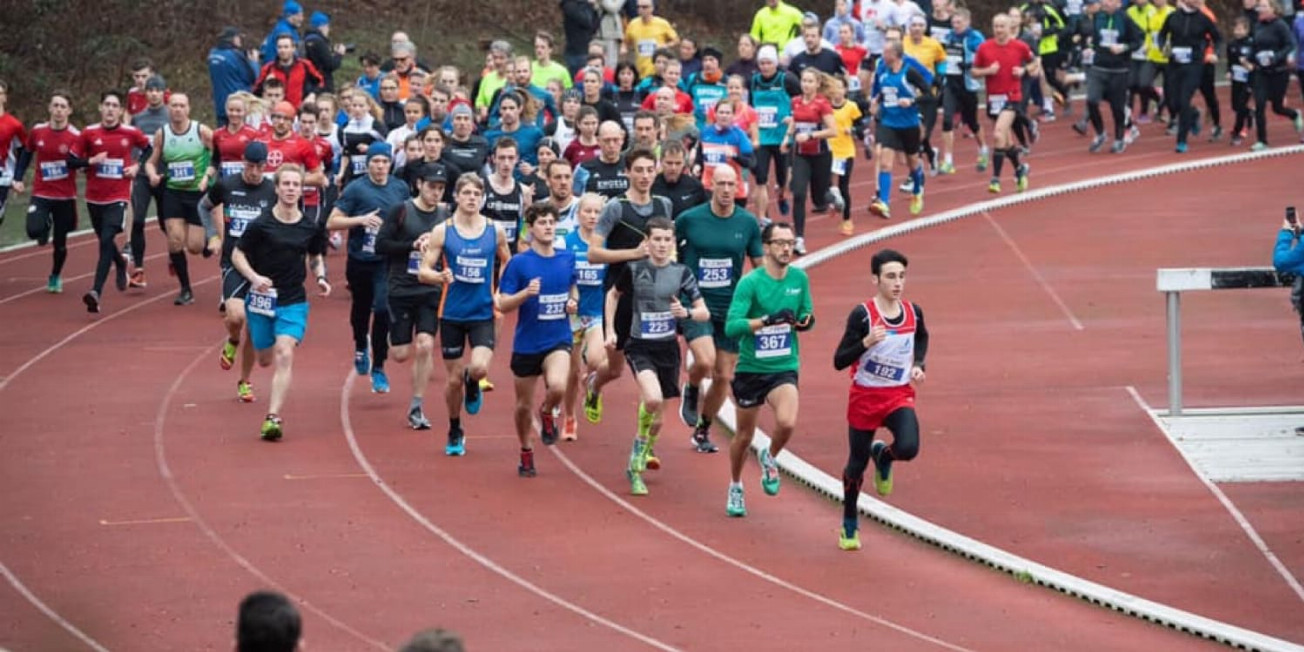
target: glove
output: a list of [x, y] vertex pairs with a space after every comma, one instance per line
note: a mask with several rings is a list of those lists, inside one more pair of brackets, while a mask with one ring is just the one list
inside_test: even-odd
[[790, 309], [785, 308], [777, 313], [767, 315], [761, 319], [764, 326], [771, 326], [779, 324], [794, 324], [796, 321], [796, 314]]

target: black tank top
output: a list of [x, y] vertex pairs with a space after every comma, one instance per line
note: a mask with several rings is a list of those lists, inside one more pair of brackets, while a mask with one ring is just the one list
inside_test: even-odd
[[524, 198], [521, 184], [517, 181], [513, 180], [512, 188], [506, 193], [500, 194], [494, 188], [492, 183], [486, 183], [484, 207], [483, 214], [506, 231], [507, 239], [514, 252], [518, 240], [524, 211]]

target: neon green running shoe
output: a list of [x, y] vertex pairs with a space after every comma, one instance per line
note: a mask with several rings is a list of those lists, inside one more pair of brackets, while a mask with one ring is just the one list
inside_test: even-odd
[[875, 465], [874, 481], [875, 487], [878, 494], [885, 497], [891, 494], [893, 490], [893, 481], [891, 465], [891, 460], [884, 460], [883, 456], [887, 449], [887, 445], [881, 441], [875, 441], [871, 447], [871, 457]]
[[647, 468], [648, 440], [640, 437], [635, 436], [631, 452], [629, 459], [628, 468], [630, 472], [638, 474], [644, 472]]
[[228, 339], [224, 344], [220, 356], [219, 363], [222, 370], [229, 370], [233, 367], [237, 353], [237, 349], [238, 343], [232, 342]]
[[726, 507], [726, 512], [729, 517], [745, 517], [747, 513], [744, 500], [744, 492], [742, 486], [735, 486], [731, 485], [729, 489]]
[[856, 551], [861, 549], [861, 544], [858, 530], [851, 531], [849, 535], [845, 527], [839, 527], [838, 531], [839, 535], [839, 549], [846, 551]]
[[956, 171], [953, 163], [944, 162], [939, 166], [939, 171], [941, 174], [948, 175], [955, 174]]
[[999, 180], [992, 179], [988, 186], [988, 192], [992, 194], [999, 194], [1001, 191], [1001, 184]]
[[631, 495], [640, 496], [648, 495], [648, 489], [640, 474], [631, 470], [627, 470], [627, 474], [630, 484], [630, 491]]
[[590, 373], [586, 380], [586, 391], [584, 399], [584, 410], [586, 418], [591, 424], [597, 424], [601, 421], [603, 413], [603, 408], [602, 397], [594, 389], [596, 378], [596, 373]]
[[1029, 183], [1029, 168], [1028, 164], [1024, 163], [1017, 168], [1016, 181], [1016, 187], [1018, 192], [1023, 192], [1027, 190]]
[[269, 414], [263, 423], [261, 430], [261, 438], [265, 441], [274, 442], [280, 440], [283, 434], [282, 427], [282, 421], [277, 415]]
[[912, 216], [918, 216], [922, 211], [924, 206], [923, 195], [922, 193], [913, 195], [909, 209]]
[[978, 172], [983, 172], [987, 170], [989, 162], [989, 158], [987, 154], [981, 152], [978, 157], [977, 162], [976, 168]]
[[239, 401], [246, 403], [251, 403], [255, 401], [255, 396], [250, 382], [241, 380], [237, 384], [237, 397]]
[[765, 494], [773, 496], [778, 494], [780, 487], [780, 475], [778, 467], [768, 449], [769, 448], [763, 448], [758, 455], [762, 473], [760, 481]]

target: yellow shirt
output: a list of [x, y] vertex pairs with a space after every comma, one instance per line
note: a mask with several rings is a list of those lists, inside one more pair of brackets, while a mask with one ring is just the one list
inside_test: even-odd
[[916, 59], [932, 73], [937, 74], [937, 64], [946, 59], [946, 51], [938, 41], [926, 35], [917, 43], [911, 38], [907, 36], [903, 41], [903, 48], [906, 54]]
[[1164, 44], [1158, 43], [1158, 34], [1169, 15], [1175, 10], [1171, 5], [1163, 8], [1156, 8], [1150, 17], [1146, 30], [1146, 38], [1148, 45], [1148, 60], [1157, 63], [1167, 63], [1168, 58], [1164, 53]]
[[645, 22], [642, 18], [637, 18], [629, 22], [625, 34], [625, 43], [635, 51], [635, 65], [640, 77], [646, 77], [654, 73], [653, 56], [656, 49], [678, 42], [679, 38], [676, 32], [669, 22], [662, 18], [653, 16], [650, 20]]
[[860, 118], [862, 114], [857, 104], [848, 100], [842, 106], [832, 109], [837, 129], [837, 135], [828, 141], [832, 155], [834, 160], [854, 158], [855, 154], [854, 141], [851, 132], [854, 122]]

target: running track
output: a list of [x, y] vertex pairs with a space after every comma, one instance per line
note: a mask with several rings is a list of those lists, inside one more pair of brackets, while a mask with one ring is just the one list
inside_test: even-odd
[[[840, 553], [833, 544], [838, 508], [789, 482], [778, 498], [763, 497], [749, 466], [750, 517], [734, 522], [722, 515], [727, 459], [690, 453], [683, 424], [671, 423], [658, 449], [666, 467], [650, 478], [651, 497], [627, 500], [623, 472], [636, 400], [627, 380], [612, 388], [603, 425], [581, 428], [581, 441], [538, 453], [539, 478], [517, 479], [505, 350], [491, 373], [500, 386], [469, 424], [469, 457], [443, 458], [441, 436], [405, 430], [406, 369], [390, 365], [396, 393], [379, 398], [351, 378], [346, 293], [315, 302], [309, 335], [298, 357], [283, 444], [263, 445], [255, 435], [262, 408], [233, 401], [234, 375], [216, 370], [215, 265], [194, 264], [199, 304], [182, 310], [169, 305], [174, 291], [154, 261], [149, 291], [107, 296], [105, 315], [90, 319], [80, 304], [93, 247], [74, 248], [62, 298], [29, 291], [42, 284], [49, 260], [28, 250], [0, 256], [0, 409], [4, 413], [0, 559], [13, 581], [0, 592], [0, 644], [18, 650], [227, 648], [237, 600], [248, 590], [273, 585], [302, 600], [307, 641], [318, 649], [383, 649], [432, 624], [457, 629], [477, 649], [764, 649], [877, 647], [891, 650], [1198, 649], [1213, 645], [1031, 586], [869, 524], [861, 554]], [[1131, 385], [1153, 406], [1164, 403], [1162, 301], [1152, 286], [1156, 266], [1265, 264], [1284, 195], [1298, 185], [1301, 158], [1290, 157], [1124, 185], [1022, 206], [911, 234], [892, 242], [912, 256], [911, 295], [925, 307], [935, 343], [922, 402], [924, 450], [917, 463], [900, 467], [894, 504], [976, 538], [1105, 584], [1291, 640], [1304, 640], [1303, 605], [1166, 442], [1126, 390]], [[1281, 293], [1250, 292], [1187, 301], [1187, 400], [1189, 404], [1293, 404], [1299, 359], [1292, 319]], [[845, 378], [827, 367], [845, 314], [867, 292], [865, 255], [859, 253], [811, 270], [821, 325], [804, 340], [803, 413], [793, 450], [836, 476], [843, 462]], [[1032, 158], [1034, 187], [1173, 162], [1158, 126], [1122, 157], [1084, 155], [1085, 141], [1054, 124]], [[1297, 526], [1303, 489], [1296, 485], [1233, 485], [1226, 490], [1296, 576], [1304, 575], [1304, 549]], [[966, 171], [930, 184], [926, 215], [984, 198], [985, 178]], [[816, 247], [836, 242], [834, 220], [816, 218], [808, 236]], [[863, 207], [871, 180], [862, 162], [855, 202]], [[17, 582], [69, 628], [44, 615], [16, 590]], [[1222, 155], [1228, 147], [1196, 144], [1193, 156]], [[270, 374], [259, 371], [254, 384], [265, 393]], [[1285, 127], [1274, 123], [1275, 142], [1288, 142]]]

